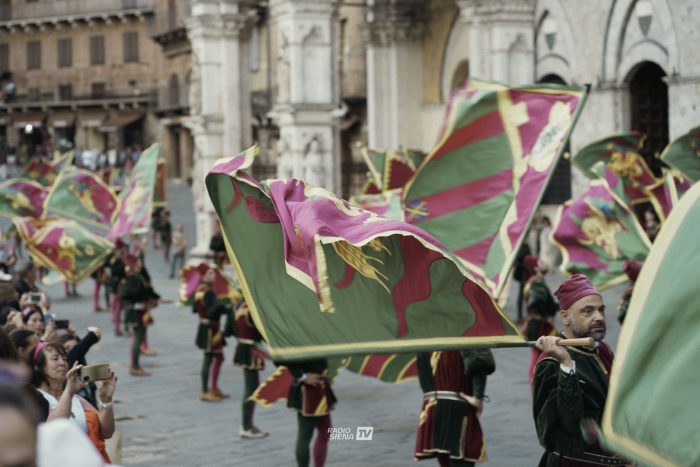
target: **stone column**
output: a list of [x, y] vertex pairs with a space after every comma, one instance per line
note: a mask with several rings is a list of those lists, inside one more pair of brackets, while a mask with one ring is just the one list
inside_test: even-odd
[[335, 192], [340, 186], [339, 157], [337, 147], [337, 127], [331, 112], [337, 106], [335, 46], [336, 26], [336, 2], [332, 0], [271, 0], [270, 5], [272, 28], [276, 36], [276, 72], [277, 90], [275, 103], [270, 115], [280, 129], [280, 140], [277, 145], [278, 153], [278, 177], [296, 177]]
[[192, 81], [190, 87], [190, 116], [183, 122], [191, 131], [194, 141], [194, 164], [192, 172], [193, 183], [192, 187], [197, 224], [196, 244], [192, 251], [193, 256], [207, 254], [213, 225], [216, 216], [204, 183], [204, 178], [217, 159], [237, 154], [250, 145], [250, 95], [248, 83], [247, 46], [247, 34], [251, 16], [241, 0], [192, 0], [191, 16], [186, 22], [188, 35], [192, 48]]
[[526, 84], [534, 81], [534, 24], [535, 0], [457, 0], [461, 20], [469, 29], [469, 46], [470, 76], [494, 80], [511, 84]]
[[364, 30], [367, 42], [367, 98], [368, 120], [368, 143], [371, 148], [393, 150], [400, 146], [409, 147], [421, 147], [423, 142], [421, 124], [423, 93], [423, 74], [422, 41], [425, 27], [422, 21], [423, 0], [374, 0], [370, 5]]

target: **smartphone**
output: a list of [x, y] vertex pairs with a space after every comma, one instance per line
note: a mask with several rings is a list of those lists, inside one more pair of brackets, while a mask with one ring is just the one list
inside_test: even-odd
[[32, 303], [40, 303], [42, 299], [42, 294], [40, 293], [31, 292], [29, 296], [29, 302]]
[[108, 364], [97, 364], [95, 365], [84, 366], [80, 370], [80, 380], [86, 382], [91, 382], [103, 380], [108, 380], [110, 377], [110, 369]]
[[69, 320], [54, 320], [56, 327], [56, 329], [67, 329], [69, 325]]

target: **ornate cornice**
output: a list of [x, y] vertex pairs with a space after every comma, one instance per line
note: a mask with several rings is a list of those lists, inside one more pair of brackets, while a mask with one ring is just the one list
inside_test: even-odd
[[460, 10], [460, 14], [463, 21], [470, 23], [478, 19], [479, 23], [500, 22], [522, 23], [523, 22], [534, 23], [534, 19], [536, 0], [457, 0], [456, 2]]

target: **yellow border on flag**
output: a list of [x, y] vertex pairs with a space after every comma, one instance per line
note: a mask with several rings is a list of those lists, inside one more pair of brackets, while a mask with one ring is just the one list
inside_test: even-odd
[[612, 420], [615, 409], [615, 398], [620, 382], [621, 375], [624, 370], [625, 360], [630, 351], [635, 333], [640, 321], [644, 305], [652, 289], [661, 264], [678, 230], [684, 223], [689, 212], [700, 198], [700, 184], [695, 184], [685, 195], [678, 206], [674, 208], [666, 222], [662, 226], [649, 256], [643, 265], [632, 296], [624, 326], [621, 329], [616, 360], [613, 366], [607, 400], [603, 415], [602, 426], [606, 440], [610, 442], [612, 446], [619, 446], [625, 453], [633, 453], [646, 463], [663, 466], [678, 466], [675, 462], [667, 458], [662, 454], [631, 438], [614, 430]]

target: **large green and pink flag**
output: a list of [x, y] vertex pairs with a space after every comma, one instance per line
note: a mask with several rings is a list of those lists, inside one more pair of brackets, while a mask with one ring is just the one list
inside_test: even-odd
[[589, 178], [594, 179], [600, 175], [593, 169], [599, 162], [603, 162], [611, 171], [619, 177], [629, 202], [633, 204], [648, 202], [650, 198], [649, 191], [663, 182], [656, 178], [639, 151], [643, 147], [645, 136], [640, 132], [630, 132], [606, 137], [589, 144], [579, 151], [572, 160], [574, 164], [582, 170]]
[[119, 198], [119, 208], [115, 215], [114, 222], [108, 233], [108, 238], [115, 240], [120, 237], [135, 233], [144, 233], [149, 231], [153, 206], [159, 150], [159, 145], [156, 143], [143, 151], [125, 183]]
[[59, 176], [52, 187], [44, 205], [46, 213], [73, 220], [105, 230], [109, 230], [118, 207], [119, 201], [112, 188], [105, 183], [98, 175], [84, 170], [68, 166]]
[[24, 179], [14, 178], [0, 183], [0, 216], [11, 217], [21, 217], [40, 218], [44, 213], [44, 202], [48, 194], [48, 189], [36, 182]]
[[679, 171], [692, 182], [694, 183], [700, 180], [700, 125], [690, 130], [685, 134], [673, 141], [668, 145], [660, 156], [662, 161]]
[[403, 202], [406, 221], [421, 228], [436, 238], [468, 267], [495, 297], [505, 285], [507, 276], [571, 131], [582, 109], [587, 94], [584, 88], [553, 85], [540, 85], [512, 87], [472, 80], [454, 94], [449, 105], [439, 142], [404, 189]]
[[236, 157], [219, 161], [205, 178], [208, 191], [221, 223], [230, 256], [255, 323], [267, 343], [269, 355], [277, 359], [309, 358], [377, 353], [389, 353], [520, 343], [524, 339], [486, 290], [474, 280], [467, 268], [431, 235], [410, 224], [385, 218], [353, 206], [324, 189], [307, 185], [298, 180], [276, 180], [260, 183], [242, 171], [250, 166], [257, 151], [254, 147]]
[[[73, 283], [77, 283], [90, 276], [97, 268], [101, 267], [106, 256], [111, 253], [114, 247], [113, 243], [102, 236], [93, 233], [73, 220], [55, 219], [27, 229], [28, 225], [24, 224], [19, 230], [25, 243], [25, 247], [35, 262], [39, 265], [57, 272], [63, 280]], [[32, 233], [27, 239], [23, 234]], [[59, 276], [54, 276], [60, 280]]]
[[603, 444], [612, 451], [616, 451], [637, 465], [670, 466], [700, 466], [700, 431], [697, 424], [700, 419], [698, 357], [700, 353], [700, 302], [696, 296], [700, 279], [700, 236], [697, 229], [700, 224], [700, 184], [695, 184], [682, 198], [660, 230], [636, 283], [624, 325], [621, 330], [602, 422]]
[[552, 234], [553, 243], [561, 250], [563, 258], [561, 269], [566, 274], [580, 273], [586, 275], [600, 290], [627, 280], [624, 270], [624, 262], [630, 260], [643, 262], [647, 256], [651, 245], [646, 234], [627, 204], [620, 201], [608, 185], [605, 180], [594, 180], [587, 191], [579, 197], [563, 204], [557, 212]]

